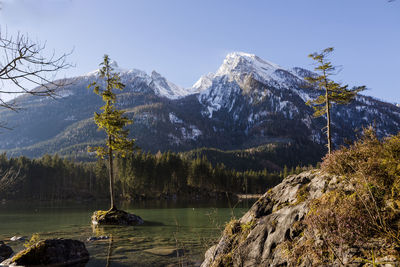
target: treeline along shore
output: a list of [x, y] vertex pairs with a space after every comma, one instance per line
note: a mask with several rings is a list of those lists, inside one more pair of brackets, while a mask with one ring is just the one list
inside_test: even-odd
[[[138, 152], [123, 158], [118, 158], [115, 170], [116, 178], [116, 195], [121, 199], [179, 198], [199, 198], [225, 196], [226, 193], [233, 194], [261, 194], [281, 181], [285, 175], [301, 172], [304, 168], [284, 168], [280, 171], [269, 172], [265, 169], [260, 171], [237, 171], [229, 169], [222, 164], [212, 165], [205, 156], [193, 159], [186, 158], [181, 155], [169, 152], [153, 154], [142, 152]], [[0, 199], [26, 199], [49, 200], [75, 199], [82, 200], [104, 199], [108, 198], [108, 167], [103, 161], [91, 162], [76, 162], [54, 155], [46, 155], [40, 158], [32, 159], [22, 156], [15, 158], [8, 158], [5, 152], [0, 157]]]

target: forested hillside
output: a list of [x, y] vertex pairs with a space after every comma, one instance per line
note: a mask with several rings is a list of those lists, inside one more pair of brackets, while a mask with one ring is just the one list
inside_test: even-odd
[[[223, 196], [227, 193], [231, 194], [242, 193], [261, 193], [280, 182], [284, 175], [301, 172], [302, 168], [286, 168], [280, 172], [270, 172], [266, 170], [238, 172], [227, 168], [222, 164], [212, 165], [205, 156], [200, 158], [188, 159], [174, 153], [159, 153], [155, 154], [138, 152], [124, 159], [118, 159], [115, 172], [117, 176], [116, 187], [117, 196], [121, 199], [150, 198], [173, 198], [177, 197], [188, 198], [202, 198], [214, 193]], [[47, 200], [70, 199], [84, 200], [108, 198], [109, 183], [107, 167], [103, 161], [84, 163], [78, 163], [61, 158], [57, 155], [53, 156], [46, 155], [37, 159], [30, 159], [22, 156], [17, 158], [8, 158], [6, 154], [0, 154], [0, 199], [34, 199]]]

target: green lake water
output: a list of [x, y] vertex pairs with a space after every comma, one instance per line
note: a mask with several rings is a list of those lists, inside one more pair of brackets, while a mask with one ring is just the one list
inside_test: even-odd
[[[119, 207], [142, 217], [146, 223], [141, 226], [112, 226], [93, 228], [90, 223], [90, 217], [94, 210], [109, 208], [107, 203], [57, 203], [35, 202], [10, 202], [0, 203], [0, 240], [4, 241], [16, 251], [22, 250], [24, 241], [10, 241], [11, 236], [25, 236], [30, 238], [34, 233], [38, 233], [41, 239], [59, 237], [76, 239], [84, 242], [90, 254], [90, 260], [85, 266], [199, 266], [204, 257], [205, 250], [216, 242], [224, 226], [233, 216], [238, 217], [243, 215], [251, 205], [251, 201], [236, 203], [233, 209], [228, 201], [190, 202], [168, 201], [147, 201], [132, 203], [120, 203]], [[112, 239], [87, 242], [88, 237], [103, 235], [112, 236]]]

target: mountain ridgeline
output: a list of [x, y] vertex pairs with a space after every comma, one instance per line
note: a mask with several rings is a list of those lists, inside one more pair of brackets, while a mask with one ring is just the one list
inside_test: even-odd
[[[114, 69], [119, 72], [126, 87], [118, 96], [119, 108], [126, 109], [126, 115], [135, 122], [130, 126], [130, 132], [142, 149], [153, 153], [166, 151], [181, 152], [197, 149], [197, 152], [185, 153], [189, 156], [198, 153], [205, 153], [211, 162], [213, 156], [224, 157], [228, 167], [234, 167], [245, 154], [247, 159], [242, 165], [246, 165], [256, 153], [258, 162], [253, 168], [275, 170], [281, 168], [287, 161], [291, 166], [314, 164], [325, 154], [325, 137], [322, 129], [326, 123], [324, 118], [313, 118], [313, 109], [306, 105], [307, 100], [315, 97], [320, 93], [308, 86], [303, 78], [315, 74], [302, 68], [285, 69], [251, 54], [237, 52], [228, 54], [218, 71], [205, 75], [189, 89], [182, 88], [172, 83], [154, 71], [149, 75], [139, 70], [122, 70], [113, 62]], [[16, 100], [23, 109], [17, 113], [7, 110], [0, 110], [0, 120], [13, 130], [3, 130], [0, 142], [0, 149], [10, 156], [23, 155], [33, 157], [57, 153], [61, 156], [79, 159], [89, 159], [94, 157], [87, 152], [88, 145], [102, 144], [104, 137], [103, 133], [98, 131], [93, 121], [93, 114], [101, 105], [101, 99], [91, 91], [87, 89], [87, 85], [95, 80], [100, 83], [98, 70], [82, 76], [67, 79], [68, 85], [58, 90], [56, 98], [40, 98], [27, 95], [19, 96]], [[347, 140], [354, 140], [362, 127], [372, 124], [376, 127], [378, 136], [385, 136], [398, 133], [400, 122], [400, 107], [360, 94], [351, 104], [342, 106], [332, 105], [332, 126], [333, 142], [336, 148]]]

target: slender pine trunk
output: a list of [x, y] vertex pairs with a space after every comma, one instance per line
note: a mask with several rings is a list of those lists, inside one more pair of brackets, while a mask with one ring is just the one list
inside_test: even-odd
[[328, 89], [326, 89], [325, 99], [326, 103], [326, 107], [327, 121], [327, 141], [328, 153], [330, 156], [332, 148], [331, 137], [331, 126], [330, 109], [330, 103], [328, 95]]
[[327, 77], [327, 73], [325, 69], [323, 71], [325, 87], [325, 101], [326, 105], [327, 123], [327, 139], [328, 155], [332, 154], [331, 153], [332, 148], [331, 139], [331, 124], [330, 109], [329, 90], [329, 85]]
[[111, 136], [108, 137], [109, 145], [108, 153], [109, 161], [109, 173], [110, 191], [110, 209], [112, 210], [116, 209], [114, 201], [114, 182], [113, 163], [113, 154], [111, 146]]

